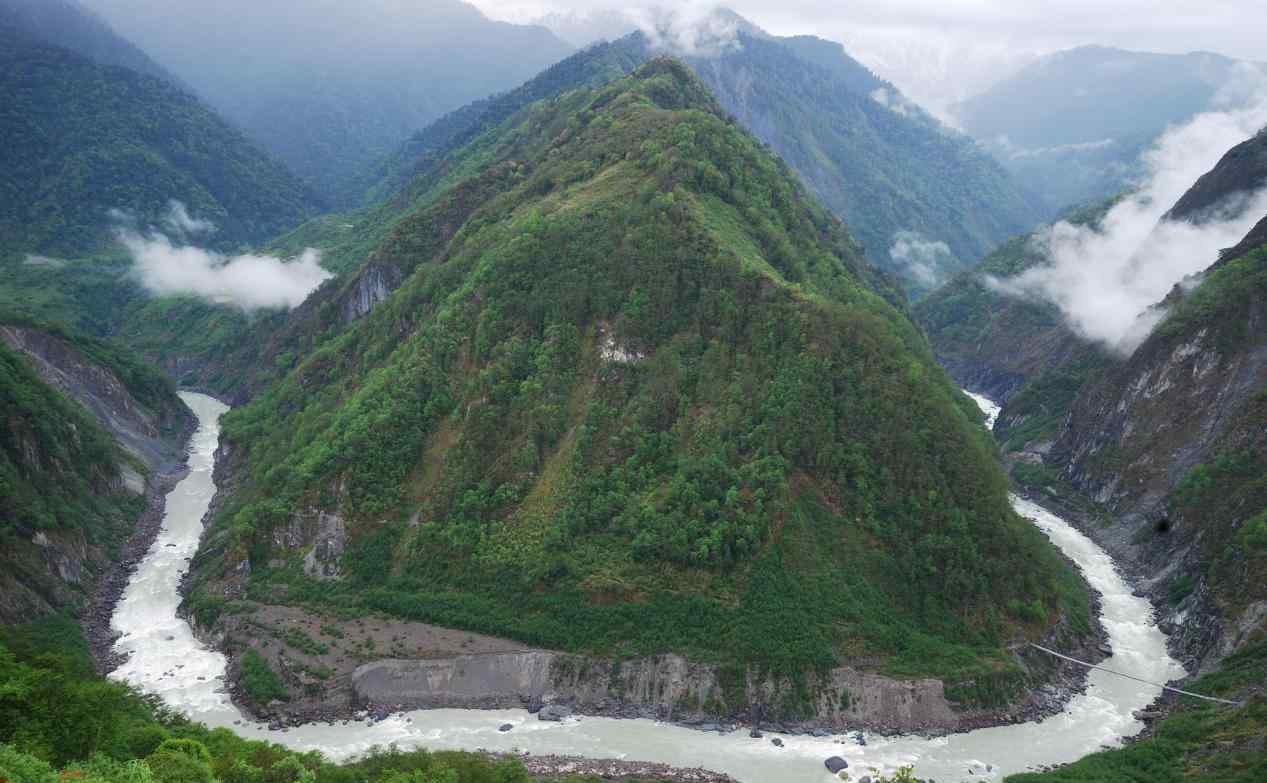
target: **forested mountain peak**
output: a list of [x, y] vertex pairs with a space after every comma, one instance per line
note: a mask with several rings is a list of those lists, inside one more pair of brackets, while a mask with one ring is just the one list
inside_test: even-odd
[[[447, 156], [445, 180], [416, 191], [415, 209], [373, 253], [371, 263], [406, 275], [386, 298], [315, 346], [271, 390], [224, 419], [234, 491], [217, 509], [190, 605], [208, 623], [219, 617], [225, 597], [302, 596], [516, 638], [538, 645], [603, 655], [675, 652], [706, 662], [786, 674], [831, 668], [863, 649], [896, 675], [929, 671], [910, 645], [948, 645], [960, 653], [936, 673], [957, 681], [983, 665], [1014, 686], [1022, 676], [999, 646], [1008, 635], [1041, 632], [1058, 613], [1078, 611], [1077, 587], [1037, 533], [1017, 518], [974, 412], [936, 366], [919, 333], [894, 305], [844, 229], [756, 139], [734, 126], [706, 87], [682, 62], [659, 57], [611, 85], [533, 104]], [[302, 508], [345, 527], [346, 547], [309, 556], [316, 539], [275, 537], [275, 530], [313, 530]]]
[[810, 36], [775, 38], [733, 14], [717, 13], [701, 26], [710, 43], [702, 46], [695, 35], [674, 34], [671, 14], [659, 33], [640, 32], [581, 51], [515, 90], [462, 108], [418, 133], [405, 146], [374, 169], [378, 184], [365, 188], [371, 201], [399, 192], [408, 178], [430, 170], [451, 145], [501, 121], [526, 103], [576, 88], [601, 84], [628, 72], [658, 51], [693, 52], [682, 56], [732, 115], [788, 162], [813, 192], [847, 224], [873, 264], [900, 276], [910, 290], [924, 291], [1018, 231], [1028, 229], [1045, 216], [1042, 206], [971, 140], [943, 126], [847, 54], [840, 45]]

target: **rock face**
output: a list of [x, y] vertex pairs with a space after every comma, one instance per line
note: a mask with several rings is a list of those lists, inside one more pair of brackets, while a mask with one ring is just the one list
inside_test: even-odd
[[[1239, 281], [1213, 302], [1204, 286], [1187, 295], [1177, 290], [1167, 302], [1174, 313], [1126, 362], [1082, 390], [1048, 461], [1061, 469], [1068, 482], [1108, 510], [1115, 522], [1101, 534], [1110, 548], [1141, 565], [1149, 580], [1144, 587], [1166, 611], [1162, 618], [1189, 666], [1200, 668], [1228, 654], [1263, 622], [1267, 593], [1259, 577], [1262, 555], [1239, 530], [1267, 504], [1267, 493], [1256, 486], [1267, 468], [1261, 453], [1267, 444], [1267, 408], [1262, 391], [1267, 387], [1267, 291]], [[1213, 284], [1230, 274], [1262, 275], [1263, 252], [1242, 257], [1228, 256], [1206, 275]]]
[[349, 323], [367, 315], [374, 306], [385, 299], [399, 286], [402, 279], [401, 271], [396, 266], [372, 263], [364, 267], [356, 277], [354, 284], [343, 296], [341, 304], [344, 323]]
[[[49, 396], [65, 395], [71, 408], [81, 407], [88, 417], [56, 422], [25, 421], [24, 416], [36, 416], [29, 410], [6, 411], [12, 418], [0, 421], [0, 438], [17, 441], [9, 455], [24, 478], [48, 483], [34, 486], [59, 487], [70, 493], [63, 500], [71, 505], [83, 499], [86, 509], [73, 525], [60, 522], [32, 531], [19, 517], [0, 551], [0, 623], [28, 622], [51, 612], [69, 610], [85, 617], [89, 640], [95, 648], [109, 634], [108, 613], [95, 599], [102, 590], [110, 591], [120, 566], [149, 547], [146, 541], [137, 553], [129, 540], [140, 519], [158, 525], [162, 514], [154, 515], [168, 477], [184, 463], [182, 446], [193, 424], [193, 418], [174, 393], [153, 394], [154, 408], [142, 404], [113, 370], [92, 358], [68, 339], [28, 326], [0, 325], [0, 344], [23, 356]], [[82, 428], [88, 421], [100, 427], [102, 440], [112, 437], [120, 450], [96, 456], [89, 475], [79, 475], [80, 468], [65, 462], [62, 446], [87, 437]], [[140, 503], [130, 496], [146, 496]]]
[[[173, 431], [190, 419], [182, 406], [156, 411], [149, 411], [135, 399], [115, 373], [93, 361], [66, 340], [36, 329], [3, 324], [0, 328], [0, 341], [28, 357], [43, 381], [81, 404], [111, 433], [122, 447], [152, 470], [179, 460], [181, 456], [177, 438], [172, 437]], [[127, 478], [129, 487], [140, 494], [144, 486], [137, 486], [141, 478], [133, 472]]]
[[[535, 703], [545, 703], [538, 716], [542, 720], [560, 720], [573, 712], [630, 717], [650, 717], [694, 724], [721, 717], [714, 705], [726, 703], [726, 695], [712, 666], [690, 663], [677, 655], [665, 655], [616, 663], [539, 650], [425, 660], [385, 660], [362, 665], [352, 674], [352, 687], [356, 703], [406, 709], [429, 708], [516, 708]], [[808, 721], [842, 728], [863, 725], [918, 730], [943, 731], [957, 729], [962, 718], [952, 710], [939, 680], [898, 681], [844, 667], [829, 673]], [[777, 682], [751, 681], [746, 699], [759, 700], [764, 692], [773, 694]], [[844, 690], [851, 696], [845, 705], [836, 697]]]

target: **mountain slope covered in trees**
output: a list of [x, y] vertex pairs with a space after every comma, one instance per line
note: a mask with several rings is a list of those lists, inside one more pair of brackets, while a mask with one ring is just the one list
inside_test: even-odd
[[5, 140], [0, 156], [0, 250], [64, 254], [91, 252], [101, 247], [122, 211], [142, 224], [160, 224], [175, 199], [219, 228], [214, 241], [231, 247], [268, 238], [299, 223], [316, 209], [315, 197], [284, 168], [185, 91], [155, 77], [112, 65], [102, 65], [66, 49], [38, 41], [12, 28], [0, 27], [0, 134]]
[[[900, 275], [911, 291], [925, 292], [962, 267], [970, 265], [1013, 234], [1029, 229], [1048, 216], [1043, 206], [970, 139], [938, 123], [891, 85], [873, 76], [836, 44], [809, 37], [782, 39], [739, 34], [738, 45], [715, 58], [692, 58], [692, 66], [729, 112], [789, 163], [816, 196], [839, 216], [862, 242], [871, 263]], [[905, 237], [909, 250], [905, 253], [897, 243]]]
[[[1042, 205], [971, 140], [943, 126], [847, 55], [839, 45], [809, 36], [776, 39], [736, 16], [740, 31], [735, 41], [709, 56], [692, 56], [686, 60], [732, 115], [788, 162], [821, 201], [836, 213], [861, 241], [871, 262], [901, 276], [912, 290], [924, 291], [949, 274], [979, 258], [1003, 240], [1036, 224], [1046, 216]], [[466, 107], [414, 136], [406, 146], [375, 169], [378, 183], [368, 189], [371, 200], [398, 192], [405, 182], [441, 162], [444, 154], [530, 101], [558, 94], [567, 89], [603, 83], [631, 70], [654, 53], [644, 33], [638, 33], [580, 52], [515, 91]], [[890, 252], [902, 237], [914, 241], [915, 254]]]
[[[530, 106], [451, 156], [453, 176], [429, 196], [434, 205], [465, 187], [473, 200], [455, 224], [424, 206], [407, 217], [375, 252], [375, 263], [398, 263], [406, 278], [386, 299], [303, 355], [276, 386], [224, 419], [227, 487], [196, 565], [190, 608], [201, 623], [214, 623], [230, 597], [369, 610], [600, 655], [676, 652], [707, 663], [799, 678], [863, 656], [891, 675], [931, 674], [1013, 696], [1024, 675], [1001, 645], [1016, 634], [1042, 634], [1058, 616], [1085, 629], [1086, 607], [1078, 583], [1042, 537], [1010, 510], [1006, 487], [973, 407], [945, 378], [884, 277], [875, 276], [840, 222], [816, 204], [759, 142], [730, 124], [705, 87], [679, 62], [657, 59], [623, 81]], [[346, 546], [328, 547], [300, 532], [334, 520], [346, 531]]]
[[0, 314], [0, 406], [5, 414], [0, 426], [0, 585], [0, 622], [29, 621], [55, 610], [80, 610], [146, 507], [147, 478], [179, 461], [184, 431], [191, 418], [169, 380], [125, 349], [7, 314]]
[[73, 51], [99, 64], [119, 66], [173, 83], [180, 84], [175, 76], [155, 62], [135, 45], [119, 36], [103, 19], [83, 7], [75, 0], [0, 0], [0, 27], [10, 27], [33, 39]]
[[289, 5], [238, 0], [223, 0], [211, 6], [196, 0], [171, 0], [158, 13], [148, 0], [88, 0], [120, 30], [193, 87], [207, 102], [261, 143], [334, 205], [349, 205], [360, 194], [352, 189], [362, 171], [393, 151], [415, 131], [449, 111], [519, 83], [573, 50], [545, 28], [491, 21], [471, 4], [454, 0], [424, 0], [408, 3], [374, 0], [351, 4], [337, 0], [310, 0], [301, 12]]

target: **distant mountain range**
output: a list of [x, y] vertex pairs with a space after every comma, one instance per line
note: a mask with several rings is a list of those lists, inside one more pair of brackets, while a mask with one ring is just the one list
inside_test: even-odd
[[98, 19], [61, 0], [38, 5], [25, 0], [0, 0], [0, 159], [0, 250], [74, 254], [95, 251], [108, 239], [108, 230], [126, 219], [144, 225], [160, 223], [176, 200], [216, 227], [212, 243], [225, 247], [264, 241], [320, 210], [320, 200], [282, 165], [181, 86], [166, 79], [164, 71], [138, 49], [117, 36]]
[[1044, 197], [1057, 209], [1118, 193], [1142, 171], [1141, 155], [1168, 126], [1184, 122], [1203, 111], [1234, 108], [1256, 97], [1261, 100], [1267, 84], [1267, 67], [1208, 53], [1177, 55], [1138, 52], [1088, 45], [1042, 57], [991, 88], [951, 109], [965, 131], [981, 140], [1022, 182], [1041, 183]]
[[206, 101], [250, 134], [332, 203], [345, 203], [348, 182], [365, 167], [397, 148], [410, 134], [452, 109], [520, 83], [574, 49], [544, 28], [490, 21], [471, 5], [457, 0], [422, 0], [418, 2], [315, 0], [302, 4], [228, 0], [208, 4], [197, 0], [172, 0], [157, 5], [147, 0], [85, 0], [123, 33], [196, 90]]
[[[689, 56], [685, 59], [731, 114], [778, 153], [862, 242], [868, 258], [879, 267], [900, 276], [911, 291], [922, 292], [977, 259], [1011, 235], [1035, 225], [1047, 216], [1045, 207], [972, 140], [945, 127], [851, 57], [837, 44], [809, 36], [782, 38], [772, 37], [737, 15], [719, 11], [717, 29], [728, 30], [731, 37], [714, 41], [708, 56]], [[363, 185], [368, 203], [390, 194], [441, 158], [443, 152], [504, 120], [527, 103], [578, 87], [604, 83], [632, 70], [659, 50], [642, 32], [591, 47], [554, 66], [516, 90], [465, 107], [415, 134], [401, 149], [381, 162]]]

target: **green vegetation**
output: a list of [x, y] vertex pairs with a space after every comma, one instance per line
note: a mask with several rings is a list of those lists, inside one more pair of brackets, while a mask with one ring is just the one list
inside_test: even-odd
[[[999, 243], [1049, 217], [1047, 209], [971, 139], [945, 127], [904, 98], [894, 86], [874, 77], [836, 45], [808, 37], [785, 39], [741, 35], [742, 46], [720, 58], [695, 61], [695, 70], [728, 110], [787, 161], [816, 196], [851, 228], [872, 263], [901, 277], [909, 290], [920, 294], [996, 247]], [[901, 232], [914, 232], [920, 240], [946, 242], [950, 252], [930, 253], [916, 260], [929, 266], [932, 279], [920, 276], [910, 265], [891, 256], [890, 250]]]
[[266, 660], [255, 649], [248, 649], [241, 657], [239, 662], [242, 676], [241, 681], [249, 697], [257, 704], [265, 705], [274, 700], [287, 700], [288, 694], [278, 675], [273, 671]]
[[[702, 85], [675, 61], [657, 61], [612, 86], [530, 106], [449, 157], [439, 189], [416, 194], [416, 207], [372, 257], [410, 274], [392, 296], [352, 326], [331, 331], [261, 397], [224, 418], [224, 436], [237, 455], [242, 486], [212, 523], [210, 558], [196, 573], [191, 605], [213, 617], [215, 579], [245, 558], [251, 561], [250, 597], [308, 603], [335, 610], [372, 610], [578, 652], [638, 654], [675, 650], [696, 659], [799, 677], [849, 658], [875, 655], [892, 674], [972, 678], [1015, 669], [1002, 640], [1043, 630], [1044, 620], [1086, 609], [1080, 584], [1037, 532], [1013, 515], [989, 439], [975, 425], [977, 414], [939, 370], [918, 331], [888, 300], [902, 298], [868, 267], [841, 224], [809, 199], [781, 163], [728, 121]], [[272, 530], [296, 508], [315, 505], [343, 513], [352, 534], [342, 583], [316, 583], [304, 576], [297, 557], [273, 569]]]
[[1260, 783], [1267, 778], [1267, 756], [1261, 739], [1267, 734], [1267, 698], [1263, 697], [1267, 679], [1267, 642], [1260, 638], [1226, 659], [1218, 671], [1204, 676], [1184, 688], [1193, 692], [1245, 700], [1242, 707], [1230, 707], [1183, 697], [1172, 714], [1158, 726], [1154, 735], [1124, 748], [1093, 754], [1065, 767], [1049, 772], [1008, 776], [1007, 783], [1211, 783]]
[[1248, 319], [1219, 320], [1228, 313], [1244, 311], [1253, 302], [1267, 296], [1267, 245], [1235, 258], [1225, 259], [1216, 264], [1202, 279], [1201, 285], [1180, 300], [1156, 331], [1161, 338], [1192, 334], [1203, 325], [1218, 321], [1220, 326], [1217, 332], [1218, 346], [1223, 353], [1235, 351], [1257, 336], [1250, 331]]
[[6, 412], [0, 431], [0, 538], [52, 529], [90, 529], [105, 519], [115, 521], [105, 527], [118, 526], [118, 520], [135, 518], [143, 502], [133, 494], [113, 489], [122, 457], [111, 436], [81, 406], [45, 384], [34, 371], [26, 357], [0, 342], [0, 408]]
[[[1044, 262], [1045, 256], [1036, 243], [1042, 231], [1015, 237], [982, 261], [976, 268], [963, 272], [914, 306], [915, 317], [929, 337], [936, 355], [957, 379], [980, 387], [997, 400], [1007, 396], [1007, 404], [994, 433], [1005, 452], [1022, 450], [1028, 443], [1053, 440], [1082, 388], [1112, 365], [1113, 358], [1069, 331], [1055, 306], [1029, 299], [1006, 296], [991, 285], [990, 278], [1006, 279]], [[1071, 212], [1064, 218], [1075, 225], [1091, 224], [1101, 219], [1113, 204], [1112, 199]]]
[[[334, 765], [315, 752], [299, 753], [258, 741], [248, 741], [224, 729], [211, 730], [188, 721], [119, 684], [94, 677], [85, 643], [72, 619], [54, 616], [34, 625], [0, 627], [0, 779], [15, 783], [55, 783], [74, 780], [86, 783], [530, 783], [531, 779], [518, 761], [458, 752], [375, 750], [355, 762]], [[597, 783], [591, 779], [568, 777], [538, 783]]]
[[[721, 58], [691, 60], [690, 65], [728, 110], [787, 161], [813, 192], [855, 232], [873, 263], [901, 275], [914, 291], [930, 288], [888, 254], [898, 232], [909, 231], [948, 242], [950, 251], [939, 260], [952, 265], [979, 257], [1007, 237], [1040, 221], [1044, 209], [970, 140], [945, 128], [912, 104], [893, 109], [878, 102], [873, 95], [881, 89], [895, 102], [903, 100], [892, 85], [878, 79], [836, 45], [813, 37], [782, 38], [743, 35], [743, 46]], [[432, 185], [444, 174], [446, 157], [531, 103], [580, 87], [600, 87], [633, 71], [650, 57], [650, 48], [641, 32], [622, 39], [581, 51], [513, 91], [475, 103], [445, 117], [418, 134], [371, 172], [378, 184], [368, 187], [365, 203]], [[934, 269], [939, 277], [958, 269]]]
[[583, 87], [601, 87], [630, 73], [645, 62], [648, 56], [646, 41], [640, 32], [613, 42], [602, 42], [587, 48], [553, 65], [515, 89], [476, 101], [442, 117], [415, 134], [398, 150], [365, 172], [351, 187], [363, 204], [374, 204], [394, 196], [418, 178], [434, 174], [446, 157], [471, 142], [481, 133], [496, 127], [532, 103]]
[[193, 214], [217, 224], [216, 243], [225, 246], [266, 239], [300, 222], [314, 207], [314, 198], [286, 171], [188, 93], [160, 79], [118, 67], [99, 65], [77, 54], [27, 38], [5, 26], [0, 34], [0, 136], [7, 140], [0, 153], [0, 251], [79, 253], [101, 248], [112, 224], [111, 210], [126, 210], [142, 226], [160, 223], [173, 199], [184, 202]]

